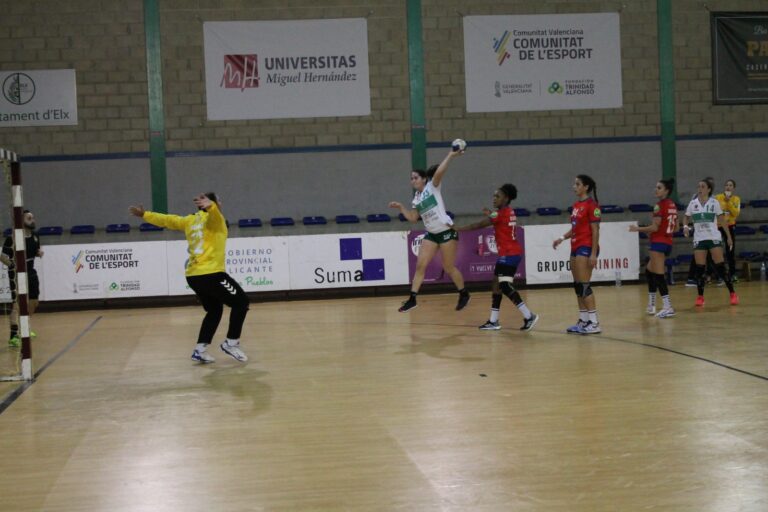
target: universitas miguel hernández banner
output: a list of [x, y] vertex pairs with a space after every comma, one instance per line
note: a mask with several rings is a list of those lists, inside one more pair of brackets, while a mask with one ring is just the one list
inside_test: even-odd
[[269, 119], [282, 118], [344, 116], [362, 116], [370, 114], [370, 98], [367, 31], [367, 20], [363, 18], [315, 20], [204, 22], [205, 67], [207, 110], [209, 120]]
[[0, 127], [78, 125], [76, 82], [75, 69], [52, 70], [0, 71], [0, 86], [2, 90], [0, 97]]
[[768, 103], [768, 12], [712, 12], [711, 17], [712, 53], [713, 102], [717, 104], [743, 104]]
[[595, 13], [590, 14], [475, 16], [465, 16], [463, 20], [464, 34], [466, 101], [468, 112], [491, 112], [571, 109], [617, 108], [622, 106], [621, 57], [619, 13]]

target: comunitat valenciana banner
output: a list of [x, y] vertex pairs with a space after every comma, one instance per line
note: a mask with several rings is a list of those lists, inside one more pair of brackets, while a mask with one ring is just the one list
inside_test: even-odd
[[[553, 241], [565, 233], [572, 227], [568, 224], [555, 224], [549, 225], [525, 226], [525, 235], [526, 284], [543, 284], [568, 283], [573, 281], [570, 265], [570, 241], [565, 241], [556, 250], [552, 248]], [[629, 232], [629, 226], [637, 223], [631, 222], [600, 222], [600, 249], [596, 267], [593, 271], [592, 282], [613, 281], [618, 277], [627, 280], [635, 280], [639, 278], [639, 237], [637, 233]]]
[[715, 12], [711, 14], [713, 99], [715, 104], [743, 104], [768, 103], [768, 12]]
[[0, 127], [78, 125], [76, 86], [75, 69], [57, 70], [0, 71], [0, 84], [2, 91], [0, 98]]
[[42, 300], [70, 300], [154, 296], [168, 295], [168, 286], [166, 258], [166, 241], [142, 242], [65, 245], [48, 245], [44, 247], [44, 257], [38, 260]]
[[209, 120], [265, 119], [280, 118], [344, 116], [362, 116], [370, 114], [370, 98], [367, 33], [367, 19], [299, 20], [289, 21], [209, 22], [203, 23], [204, 35], [207, 111]]
[[490, 112], [570, 109], [615, 108], [622, 107], [621, 57], [619, 19], [618, 13], [500, 16], [466, 16], [463, 21], [464, 29], [466, 100], [468, 112]]

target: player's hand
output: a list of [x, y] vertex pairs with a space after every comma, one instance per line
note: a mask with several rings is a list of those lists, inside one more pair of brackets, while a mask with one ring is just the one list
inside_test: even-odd
[[136, 206], [129, 206], [129, 213], [132, 215], [139, 217], [143, 217], [144, 214], [146, 210], [144, 209], [143, 205], [140, 205]]
[[42, 258], [44, 254], [43, 250], [39, 249], [38, 250], [36, 256]]
[[639, 232], [639, 226], [637, 225], [630, 225], [629, 227], [629, 231], [632, 232]]
[[206, 210], [212, 205], [212, 201], [204, 194], [200, 194], [193, 199], [194, 205], [201, 209]]
[[553, 249], [557, 249], [557, 248], [563, 241], [563, 239], [561, 238], [557, 238], [559, 239], [554, 240], [552, 245]]
[[482, 213], [483, 211], [483, 215], [488, 216], [489, 216], [493, 213], [492, 210], [491, 210], [487, 208], [483, 208]]
[[597, 256], [594, 254], [590, 256], [589, 261], [590, 268], [595, 268], [597, 263]]
[[394, 201], [391, 201], [388, 206], [391, 208], [402, 209], [402, 204], [398, 202]]

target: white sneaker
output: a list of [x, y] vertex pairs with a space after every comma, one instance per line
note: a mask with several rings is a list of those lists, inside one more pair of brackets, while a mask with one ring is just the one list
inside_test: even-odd
[[571, 334], [583, 334], [583, 330], [585, 326], [586, 326], [588, 322], [582, 321], [584, 320], [579, 319], [576, 325], [571, 326], [566, 329], [566, 333]]
[[220, 346], [221, 350], [235, 359], [241, 362], [246, 362], [248, 359], [247, 355], [240, 349], [239, 345], [231, 345], [225, 340]]
[[206, 351], [200, 351], [196, 349], [192, 352], [191, 359], [203, 364], [209, 364], [215, 362], [215, 358]]
[[580, 333], [585, 335], [592, 334], [597, 334], [602, 332], [599, 323], [594, 323], [590, 321], [582, 328]]
[[655, 305], [648, 304], [650, 305], [647, 306], [646, 313], [649, 315], [655, 315], [656, 313], [656, 309]]
[[656, 315], [657, 318], [667, 318], [674, 317], [675, 315], [675, 311], [674, 309], [670, 307], [671, 308], [665, 308], [663, 309], [658, 313]]

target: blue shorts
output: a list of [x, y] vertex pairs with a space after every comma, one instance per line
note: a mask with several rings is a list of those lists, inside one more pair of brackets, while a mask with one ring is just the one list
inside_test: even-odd
[[514, 277], [517, 269], [521, 261], [521, 256], [504, 256], [498, 258], [494, 269], [494, 275], [497, 276]]
[[580, 246], [571, 251], [571, 257], [580, 256], [590, 257], [592, 253], [592, 248], [588, 246]]
[[668, 244], [659, 242], [652, 242], [649, 249], [650, 251], [659, 252], [667, 256], [671, 255], [672, 246]]

